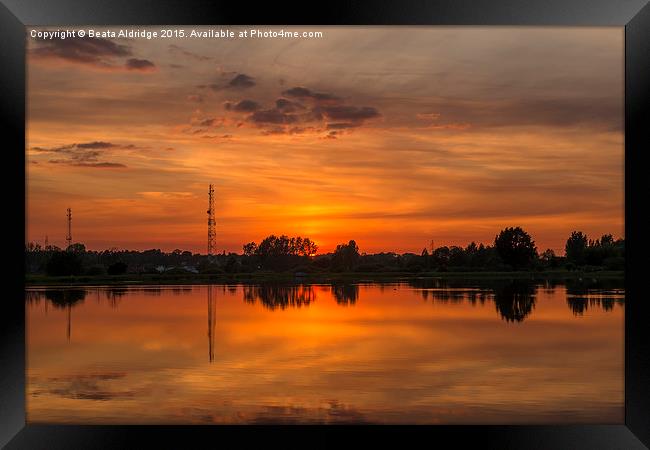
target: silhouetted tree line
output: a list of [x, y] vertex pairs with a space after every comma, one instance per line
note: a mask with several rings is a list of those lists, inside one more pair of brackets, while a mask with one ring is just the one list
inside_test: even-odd
[[384, 252], [373, 254], [361, 253], [355, 240], [337, 245], [333, 253], [317, 254], [318, 246], [308, 237], [268, 236], [259, 243], [251, 242], [244, 245], [242, 254], [232, 253], [208, 256], [177, 249], [169, 253], [156, 249], [142, 251], [120, 250], [89, 251], [80, 243], [71, 245], [65, 251], [54, 246], [43, 248], [38, 244], [29, 243], [26, 247], [26, 269], [28, 273], [45, 273], [52, 276], [73, 275], [118, 275], [126, 273], [227, 273], [280, 272], [342, 272], [375, 273], [406, 272], [410, 273], [455, 271], [459, 272], [536, 270], [540, 271], [561, 269], [590, 271], [603, 270], [623, 270], [625, 263], [625, 241], [606, 234], [599, 239], [591, 240], [581, 231], [573, 231], [565, 243], [565, 256], [557, 256], [551, 248], [539, 253], [531, 236], [520, 227], [507, 227], [495, 236], [494, 242], [488, 245], [472, 242], [466, 246], [444, 246], [429, 250], [425, 248], [420, 254]]

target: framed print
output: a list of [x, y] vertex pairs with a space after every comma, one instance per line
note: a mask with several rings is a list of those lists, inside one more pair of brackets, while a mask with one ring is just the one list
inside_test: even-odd
[[645, 1], [595, 2], [337, 2], [309, 12], [273, 5], [249, 6], [210, 2], [2, 2], [2, 108], [7, 166], [9, 269], [2, 352], [2, 444], [9, 448], [191, 447], [234, 439], [245, 445], [316, 438], [327, 446], [357, 434], [370, 441], [398, 444], [418, 438], [463, 447], [514, 448], [645, 448], [649, 445], [647, 304], [642, 285], [648, 252], [643, 211], [648, 186], [642, 159], [647, 145], [650, 51], [650, 8]]

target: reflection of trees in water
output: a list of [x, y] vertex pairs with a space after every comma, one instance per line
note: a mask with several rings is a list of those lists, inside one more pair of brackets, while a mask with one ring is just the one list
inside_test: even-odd
[[259, 300], [264, 306], [271, 310], [278, 308], [284, 309], [290, 306], [295, 307], [307, 306], [315, 300], [316, 295], [313, 286], [309, 285], [291, 285], [269, 284], [263, 284], [265, 285], [243, 286], [243, 290], [244, 300], [249, 303], [254, 303]]
[[354, 305], [359, 297], [359, 286], [354, 284], [349, 284], [334, 284], [331, 291], [336, 302], [341, 305]]
[[554, 294], [555, 290], [559, 283], [555, 280], [545, 280], [539, 285], [539, 289], [542, 289], [544, 293], [550, 295]]
[[124, 296], [128, 293], [128, 289], [124, 287], [110, 287], [112, 288], [107, 288], [104, 292], [105, 297], [112, 308], [116, 308], [120, 300]]
[[170, 289], [172, 293], [174, 296], [178, 296], [188, 294], [192, 292], [192, 287], [190, 286], [175, 286]]
[[87, 294], [87, 290], [75, 289], [49, 289], [44, 291], [45, 298], [56, 308], [64, 309], [65, 308], [75, 306], [84, 301]]
[[87, 290], [73, 289], [49, 289], [44, 291], [45, 298], [51, 302], [55, 308], [63, 309], [67, 309], [67, 327], [66, 334], [68, 342], [71, 340], [71, 313], [72, 307], [83, 302], [87, 294]]
[[531, 313], [534, 308], [536, 299], [536, 287], [533, 283], [515, 281], [494, 288], [494, 300], [496, 309], [504, 320], [508, 322], [521, 322]]
[[567, 282], [567, 305], [576, 316], [581, 316], [590, 308], [598, 307], [606, 311], [612, 311], [616, 303], [622, 307], [625, 302], [625, 293], [620, 280], [579, 279]]
[[582, 316], [590, 308], [598, 307], [606, 311], [612, 311], [615, 304], [617, 304], [622, 307], [624, 304], [624, 296], [622, 293], [609, 291], [601, 292], [591, 292], [587, 291], [582, 294], [567, 294], [567, 303], [569, 307], [576, 316]]
[[41, 299], [44, 297], [42, 292], [26, 290], [25, 293], [25, 301], [30, 304], [32, 305], [36, 305], [40, 304]]
[[622, 287], [622, 280], [614, 279], [606, 279], [598, 280], [589, 278], [572, 280], [475, 280], [471, 281], [460, 279], [418, 279], [409, 281], [408, 286], [419, 290], [424, 300], [430, 300], [441, 303], [459, 303], [467, 301], [474, 306], [479, 301], [482, 305], [487, 299], [495, 302], [496, 309], [500, 316], [508, 322], [520, 322], [530, 315], [535, 307], [537, 292], [553, 295], [557, 287], [566, 286], [568, 307], [577, 315], [581, 315], [590, 307], [599, 307], [606, 311], [610, 311], [615, 304], [624, 305], [624, 291]]
[[146, 296], [157, 296], [155, 297], [161, 296], [162, 292], [162, 288], [158, 286], [154, 286], [150, 287], [142, 288], [141, 292]]
[[479, 286], [468, 286], [466, 281], [460, 282], [456, 280], [428, 279], [418, 279], [409, 281], [408, 286], [418, 290], [425, 301], [431, 300], [440, 303], [461, 303], [466, 300], [473, 305], [480, 304], [484, 304], [486, 300], [490, 298], [490, 291]]
[[419, 289], [424, 300], [430, 299], [438, 303], [451, 303], [458, 304], [466, 301], [475, 306], [478, 302], [482, 305], [489, 300], [494, 301], [497, 311], [502, 318], [508, 322], [522, 322], [534, 309], [537, 285], [531, 281], [517, 280], [478, 280], [469, 282], [462, 279], [420, 279], [409, 282], [410, 287]]

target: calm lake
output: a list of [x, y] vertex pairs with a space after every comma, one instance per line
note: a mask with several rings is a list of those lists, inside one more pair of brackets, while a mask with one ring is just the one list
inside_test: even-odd
[[624, 423], [624, 290], [622, 281], [561, 283], [509, 281], [489, 282], [428, 280], [393, 283], [302, 285], [298, 284], [41, 288], [26, 288], [27, 330], [27, 419], [29, 423], [114, 424], [357, 423], [487, 424], [588, 423]]

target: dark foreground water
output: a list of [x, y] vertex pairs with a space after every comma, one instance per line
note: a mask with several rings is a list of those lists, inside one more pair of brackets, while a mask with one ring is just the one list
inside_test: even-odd
[[524, 282], [450, 282], [423, 280], [409, 283], [320, 285], [87, 287], [73, 289], [27, 288], [27, 418], [29, 423], [123, 424], [146, 423], [422, 423], [426, 424], [563, 423], [624, 423], [624, 291], [621, 283], [574, 282], [568, 285], [535, 284]]

